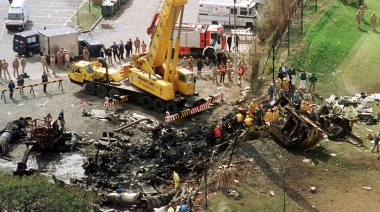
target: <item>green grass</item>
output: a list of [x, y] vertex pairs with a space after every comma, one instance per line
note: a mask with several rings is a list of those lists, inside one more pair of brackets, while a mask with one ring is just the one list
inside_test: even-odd
[[[323, 13], [322, 13], [318, 21], [311, 25], [306, 29], [306, 45], [299, 55], [295, 57], [294, 62], [296, 66], [312, 73], [316, 73], [319, 79], [319, 83], [318, 92], [329, 94], [333, 93], [340, 94], [346, 94], [351, 92], [344, 89], [348, 85], [354, 85], [357, 91], [365, 90], [374, 91], [378, 76], [377, 74], [369, 80], [367, 76], [372, 74], [379, 63], [380, 51], [376, 51], [380, 46], [379, 34], [371, 32], [368, 22], [362, 22], [360, 30], [355, 29], [355, 15], [358, 9], [343, 4], [337, 1]], [[370, 11], [376, 11], [380, 9], [380, 5], [375, 4], [375, 0], [368, 0], [366, 3], [368, 7], [364, 18], [369, 21]], [[343, 75], [338, 73], [344, 73]]]
[[[92, 29], [91, 28], [95, 23], [101, 16], [101, 6], [91, 5], [91, 13], [89, 13], [88, 8], [88, 2], [87, 2], [80, 8], [79, 13], [79, 26], [78, 30], [80, 31], [84, 31]], [[78, 25], [77, 17], [76, 13], [72, 18], [70, 23], [69, 24], [70, 27], [75, 28], [76, 25]]]

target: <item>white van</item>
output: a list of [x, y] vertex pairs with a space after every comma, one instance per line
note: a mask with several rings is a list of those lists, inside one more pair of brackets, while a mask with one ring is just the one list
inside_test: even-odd
[[235, 4], [233, 0], [200, 0], [199, 5], [198, 22], [204, 24], [221, 24], [231, 26], [235, 25], [237, 26], [252, 27], [255, 19], [258, 15], [256, 8], [256, 3], [259, 0], [237, 0]]
[[7, 16], [5, 19], [6, 28], [9, 30], [13, 29], [20, 30], [24, 30], [28, 20], [29, 16], [28, 4], [27, 0], [13, 0], [13, 1], [8, 11]]

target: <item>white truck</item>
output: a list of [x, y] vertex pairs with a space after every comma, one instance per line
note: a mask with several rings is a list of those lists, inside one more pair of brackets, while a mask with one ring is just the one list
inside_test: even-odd
[[256, 8], [256, 4], [257, 0], [236, 0], [235, 4], [233, 0], [200, 0], [199, 5], [198, 22], [204, 24], [222, 24], [228, 26], [243, 26], [247, 28], [252, 28], [254, 24], [254, 20], [258, 15]]
[[29, 13], [28, 4], [27, 0], [14, 0], [10, 6], [8, 10], [7, 16], [5, 19], [5, 24], [7, 29], [10, 30], [14, 29], [15, 30], [24, 30], [26, 26], [29, 17]]

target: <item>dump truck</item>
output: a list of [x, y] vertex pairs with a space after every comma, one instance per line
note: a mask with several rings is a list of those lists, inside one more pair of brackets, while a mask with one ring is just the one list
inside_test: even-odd
[[[198, 97], [194, 92], [194, 73], [186, 69], [177, 69], [180, 44], [180, 34], [181, 30], [178, 30], [177, 38], [175, 43], [174, 54], [172, 54], [173, 50], [175, 23], [180, 15], [179, 25], [181, 26], [183, 14], [183, 7], [187, 2], [187, 0], [166, 0], [163, 4], [162, 12], [158, 16], [154, 29], [150, 46], [150, 51], [146, 54], [136, 54], [132, 56], [132, 62], [123, 66], [122, 71], [114, 70], [109, 70], [106, 62], [102, 59], [92, 62], [81, 61], [73, 64], [69, 73], [70, 81], [77, 84], [83, 85], [86, 93], [92, 95], [97, 95], [102, 98], [124, 95], [128, 95], [130, 99], [134, 99], [140, 102], [145, 109], [153, 109], [159, 112], [168, 112], [173, 115], [183, 108], [191, 108], [196, 107], [206, 102], [206, 99]], [[166, 55], [174, 55], [173, 62], [170, 57], [166, 57]], [[166, 58], [166, 65], [163, 64]]]

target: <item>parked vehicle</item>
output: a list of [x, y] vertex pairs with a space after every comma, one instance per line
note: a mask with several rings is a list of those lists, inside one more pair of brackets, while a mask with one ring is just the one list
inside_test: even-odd
[[14, 34], [13, 43], [13, 51], [17, 52], [20, 55], [25, 55], [31, 57], [35, 53], [39, 53], [40, 51], [39, 35], [37, 30], [29, 30], [24, 32], [16, 33]]
[[79, 32], [71, 28], [67, 27], [60, 27], [62, 28], [44, 29], [32, 30], [26, 31], [19, 33], [15, 33], [13, 41], [13, 50], [20, 55], [33, 56], [34, 53], [46, 54], [49, 56], [52, 54], [56, 54], [60, 48], [64, 48], [71, 57], [75, 57], [83, 55], [83, 48], [87, 47], [90, 53], [90, 57], [98, 57], [100, 53], [100, 50], [103, 45], [102, 43], [96, 40], [88, 40], [79, 37]]
[[[220, 24], [218, 25], [212, 25], [190, 24], [182, 24], [181, 29], [181, 39], [179, 53], [181, 55], [206, 56], [210, 58], [214, 53], [214, 52], [225, 48], [226, 42], [224, 32], [224, 26]], [[176, 24], [175, 33], [179, 33], [178, 32], [179, 25]]]
[[233, 0], [200, 0], [199, 5], [198, 22], [208, 24], [221, 24], [231, 26], [243, 26], [247, 28], [253, 28], [255, 18], [259, 15], [256, 9], [256, 5], [255, 0], [238, 0], [235, 4]]
[[11, 29], [20, 30], [24, 30], [27, 23], [29, 17], [29, 13], [28, 4], [27, 0], [14, 0], [10, 6], [6, 17], [5, 20], [5, 25], [8, 30], [13, 30]]

